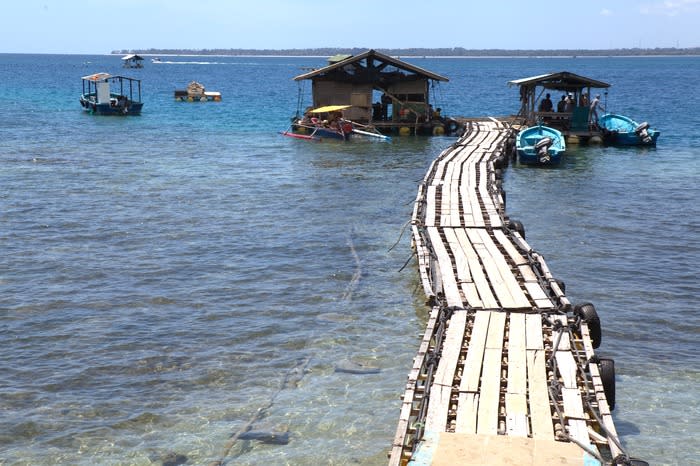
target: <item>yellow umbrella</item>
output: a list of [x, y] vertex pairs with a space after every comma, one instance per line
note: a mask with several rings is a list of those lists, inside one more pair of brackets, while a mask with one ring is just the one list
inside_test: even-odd
[[309, 111], [311, 112], [309, 113], [325, 113], [338, 111], [346, 109], [351, 107], [351, 105], [331, 105], [327, 106], [323, 106]]

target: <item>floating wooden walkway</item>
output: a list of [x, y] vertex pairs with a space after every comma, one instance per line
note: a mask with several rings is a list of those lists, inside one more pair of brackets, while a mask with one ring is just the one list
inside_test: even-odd
[[413, 240], [424, 291], [432, 306], [428, 325], [406, 385], [399, 421], [390, 456], [390, 465], [513, 465], [588, 465], [608, 464], [623, 454], [616, 434], [588, 324], [566, 298], [562, 283], [554, 279], [540, 254], [532, 249], [505, 212], [505, 194], [500, 185], [500, 169], [507, 165], [506, 146], [511, 133], [505, 123], [493, 119], [467, 123], [465, 134], [434, 161], [419, 189], [412, 220]]

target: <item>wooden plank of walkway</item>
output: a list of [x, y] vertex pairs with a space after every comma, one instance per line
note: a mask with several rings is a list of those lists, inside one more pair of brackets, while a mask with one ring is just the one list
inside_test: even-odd
[[449, 306], [462, 307], [462, 300], [452, 268], [452, 261], [444, 245], [438, 229], [434, 227], [428, 227], [427, 229], [430, 240], [438, 259], [440, 270], [440, 275], [442, 279], [443, 292]]
[[564, 410], [564, 414], [569, 430], [569, 435], [584, 445], [588, 445], [590, 441], [586, 425], [580, 390], [579, 389], [577, 379], [577, 372], [578, 368], [571, 352], [570, 341], [567, 324], [568, 324], [566, 316], [557, 316], [552, 319], [559, 322], [562, 326], [558, 330], [554, 330], [552, 337], [553, 341], [558, 341], [558, 346], [554, 349], [558, 372], [563, 384], [562, 393]]
[[402, 454], [404, 438], [407, 436], [411, 427], [411, 417], [415, 409], [414, 404], [420, 396], [417, 396], [417, 384], [421, 378], [421, 374], [429, 349], [431, 340], [440, 311], [439, 306], [434, 306], [431, 311], [423, 338], [416, 356], [414, 357], [413, 366], [409, 374], [406, 390], [404, 394], [396, 434], [392, 446], [391, 458], [400, 458]]
[[463, 171], [464, 175], [460, 184], [460, 193], [462, 197], [463, 209], [465, 213], [469, 211], [469, 216], [465, 216], [465, 227], [484, 227], [486, 224], [483, 219], [483, 215], [481, 211], [477, 192], [474, 188], [477, 184], [477, 173], [472, 159], [467, 162], [467, 168]]
[[488, 231], [484, 229], [468, 229], [467, 234], [475, 250], [476, 250], [485, 269], [492, 287], [496, 293], [501, 307], [507, 309], [530, 309], [532, 306], [520, 286], [510, 267], [490, 236]]
[[477, 423], [477, 434], [498, 435], [498, 421], [501, 379], [501, 365], [503, 346], [503, 335], [505, 327], [505, 320], [506, 314], [502, 312], [490, 312], [489, 326], [484, 355]]
[[542, 322], [540, 314], [527, 314], [526, 319], [526, 349], [528, 381], [528, 389], [530, 401], [530, 415], [533, 438], [553, 438], [552, 414], [549, 399], [545, 359], [546, 355], [543, 342]]
[[469, 262], [466, 254], [458, 253], [462, 248], [459, 237], [453, 228], [445, 228], [444, 231], [448, 244], [454, 256], [458, 283], [465, 297], [467, 305], [474, 308], [481, 308], [483, 304], [469, 266]]
[[529, 432], [527, 400], [527, 366], [525, 313], [510, 313], [509, 317], [507, 363], [508, 371], [505, 403], [506, 409], [506, 427], [508, 435], [527, 436]]
[[426, 431], [444, 431], [446, 428], [448, 412], [451, 398], [452, 388], [466, 327], [467, 311], [455, 311], [452, 316], [445, 337], [442, 354], [433, 382], [426, 420]]
[[479, 388], [483, 364], [483, 359], [486, 343], [491, 312], [478, 311], [475, 316], [472, 331], [459, 388], [458, 406], [455, 431], [465, 433], [476, 433], [477, 425], [477, 417], [479, 402]]
[[437, 187], [434, 185], [428, 185], [427, 188], [427, 200], [426, 216], [424, 222], [424, 226], [436, 226], [436, 208], [435, 208], [437, 201]]
[[[440, 433], [436, 440], [435, 453], [430, 462], [431, 466], [497, 466], [530, 465], [536, 466], [551, 465], [564, 466], [583, 465], [581, 450], [578, 446], [572, 443], [557, 442], [551, 439], [536, 439], [524, 437], [506, 436], [500, 435], [496, 436], [472, 435], [453, 433]], [[422, 461], [418, 464], [427, 464]]]
[[477, 252], [469, 240], [465, 229], [454, 229], [453, 232], [456, 236], [459, 249], [454, 249], [453, 253], [462, 255], [467, 261], [473, 282], [475, 285], [479, 296], [479, 300], [467, 303], [470, 307], [478, 308], [493, 309], [499, 306], [497, 299], [493, 295], [488, 279], [483, 269]]

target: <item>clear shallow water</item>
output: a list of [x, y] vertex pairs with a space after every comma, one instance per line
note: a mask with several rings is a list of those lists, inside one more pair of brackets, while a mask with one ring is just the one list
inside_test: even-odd
[[[425, 323], [424, 298], [413, 266], [398, 272], [411, 253], [404, 226], [410, 217], [417, 184], [431, 162], [453, 138], [397, 138], [391, 143], [311, 144], [278, 136], [297, 106], [297, 86], [290, 78], [324, 61], [316, 58], [212, 58], [205, 63], [147, 65], [143, 70], [122, 70], [120, 57], [0, 55], [0, 238], [3, 256], [0, 278], [0, 331], [4, 350], [0, 355], [0, 464], [160, 464], [169, 452], [188, 456], [189, 464], [206, 464], [222, 457], [229, 437], [252, 420], [254, 430], [289, 429], [290, 443], [280, 446], [239, 440], [226, 456], [229, 464], [385, 464], [396, 426], [403, 387]], [[506, 115], [516, 110], [518, 90], [506, 87], [508, 80], [564, 69], [612, 83], [608, 108], [649, 122], [663, 131], [657, 149], [571, 148], [562, 168], [546, 170], [512, 166], [505, 175], [509, 214], [525, 223], [528, 242], [544, 255], [551, 270], [566, 283], [572, 301], [593, 301], [604, 323], [602, 354], [615, 358], [618, 378], [615, 422], [630, 453], [653, 464], [700, 464], [697, 439], [698, 326], [698, 156], [700, 152], [698, 93], [688, 92], [700, 70], [699, 58], [606, 59], [416, 59], [412, 62], [451, 78], [437, 93], [446, 115]], [[78, 103], [80, 77], [100, 70], [143, 78], [144, 114], [137, 118], [101, 118], [83, 114]], [[222, 103], [192, 104], [174, 102], [171, 93], [193, 79], [223, 93]], [[359, 375], [334, 371], [339, 360], [381, 368], [380, 373]]]

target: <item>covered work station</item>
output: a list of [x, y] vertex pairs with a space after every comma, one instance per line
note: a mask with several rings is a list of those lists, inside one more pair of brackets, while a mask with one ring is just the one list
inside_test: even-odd
[[[601, 93], [597, 90], [610, 88], [610, 84], [564, 71], [508, 81], [509, 86], [519, 86], [520, 108], [517, 117], [524, 124], [530, 127], [539, 123], [558, 129], [566, 136], [575, 136], [585, 139], [601, 135], [595, 118], [591, 118], [591, 104]], [[607, 90], [603, 95], [607, 98]]]

